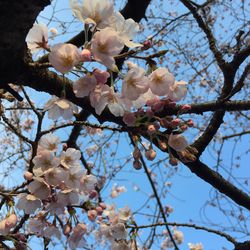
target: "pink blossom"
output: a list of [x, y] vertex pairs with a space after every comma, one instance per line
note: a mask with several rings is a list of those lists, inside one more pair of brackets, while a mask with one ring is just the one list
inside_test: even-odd
[[78, 19], [86, 24], [92, 24], [98, 28], [101, 29], [107, 27], [108, 23], [108, 19], [112, 16], [114, 11], [113, 6], [113, 4], [108, 0], [84, 0], [83, 3], [79, 4], [77, 0], [70, 0], [70, 5], [73, 13]]
[[108, 81], [107, 80], [110, 76], [109, 72], [101, 70], [96, 68], [95, 70], [94, 68], [93, 75], [94, 75], [96, 79], [98, 84], [104, 84]]
[[34, 24], [27, 35], [26, 39], [27, 45], [31, 52], [32, 53], [38, 52], [39, 50], [44, 49], [48, 49], [48, 29], [46, 25], [42, 24]]
[[177, 102], [181, 100], [186, 96], [187, 92], [187, 83], [183, 81], [178, 81], [180, 82], [175, 82], [175, 84], [170, 88], [170, 92], [168, 96], [172, 101]]
[[83, 237], [87, 230], [85, 224], [77, 224], [75, 228], [74, 227], [72, 234], [69, 236], [68, 241], [68, 242], [70, 249], [83, 248], [86, 246], [86, 241]]
[[136, 65], [130, 69], [127, 74], [123, 80], [122, 85], [122, 95], [126, 98], [133, 101], [137, 100], [140, 95], [147, 92], [149, 87], [148, 84], [148, 80], [146, 76], [145, 77], [145, 73], [144, 69], [141, 68]]
[[165, 68], [158, 68], [150, 74], [149, 79], [149, 86], [153, 94], [160, 96], [168, 95], [170, 91], [170, 89], [174, 84], [174, 76]]
[[45, 149], [51, 151], [57, 151], [58, 146], [60, 143], [60, 139], [56, 136], [51, 133], [48, 134], [44, 135], [43, 135], [39, 141], [38, 145], [40, 149]]
[[31, 214], [34, 213], [37, 209], [41, 207], [41, 202], [38, 198], [33, 195], [27, 194], [21, 193], [23, 194], [18, 195], [18, 197], [19, 199], [17, 204], [16, 207], [21, 210], [25, 210], [23, 211], [27, 214]]
[[74, 66], [79, 63], [80, 59], [80, 53], [78, 49], [75, 45], [71, 44], [59, 43], [51, 48], [51, 52], [50, 52], [48, 57], [49, 61], [56, 70], [64, 74], [68, 72], [73, 69]]
[[77, 98], [78, 97], [83, 97], [88, 96], [90, 92], [94, 90], [97, 83], [97, 81], [94, 75], [88, 74], [85, 75], [85, 76], [78, 79], [73, 86], [73, 90]]
[[79, 62], [88, 62], [92, 60], [91, 57], [91, 51], [87, 49], [83, 49], [80, 54], [79, 60], [81, 61]]
[[92, 39], [91, 48], [91, 50], [93, 54], [95, 60], [101, 63], [111, 70], [116, 71], [117, 67], [115, 65], [115, 61], [113, 57], [119, 54], [123, 48], [124, 46], [121, 40], [115, 31], [109, 28], [106, 28], [102, 30], [95, 33]]
[[71, 119], [74, 113], [78, 113], [78, 109], [76, 105], [65, 99], [54, 96], [53, 98], [48, 101], [45, 105], [44, 110], [48, 110], [48, 117], [51, 119], [55, 120], [59, 118], [61, 116], [66, 120], [67, 120]]
[[168, 141], [168, 145], [172, 148], [177, 151], [181, 151], [185, 149], [188, 145], [188, 143], [186, 139], [183, 135], [179, 134], [170, 134], [169, 137]]
[[48, 198], [48, 197], [50, 194], [50, 188], [48, 184], [44, 181], [43, 180], [42, 178], [34, 177], [32, 182], [28, 185], [28, 190], [29, 190], [31, 194], [35, 195], [37, 197], [42, 200]]

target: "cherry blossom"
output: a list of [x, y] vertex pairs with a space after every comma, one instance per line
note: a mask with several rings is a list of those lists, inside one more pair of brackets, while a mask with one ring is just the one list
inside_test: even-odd
[[73, 230], [72, 234], [69, 236], [68, 241], [68, 242], [70, 249], [83, 248], [86, 246], [86, 241], [83, 236], [86, 232], [86, 225], [84, 224], [80, 224], [80, 223], [76, 225], [76, 226]]
[[49, 61], [56, 70], [64, 74], [68, 72], [73, 69], [73, 67], [79, 63], [80, 59], [80, 53], [78, 49], [75, 45], [71, 44], [70, 44], [61, 43], [57, 44], [52, 47], [48, 57]]
[[51, 151], [57, 151], [58, 147], [58, 146], [60, 143], [60, 139], [56, 136], [51, 133], [49, 133], [41, 137], [41, 139], [40, 139], [38, 144], [40, 149], [41, 151], [41, 149], [45, 149]]
[[86, 74], [85, 76], [78, 79], [73, 86], [73, 90], [77, 98], [78, 97], [83, 97], [88, 96], [90, 92], [94, 90], [97, 83], [96, 77], [94, 75], [90, 74]]
[[109, 72], [101, 70], [96, 68], [95, 70], [94, 68], [93, 75], [94, 75], [96, 79], [98, 84], [104, 84], [108, 81], [107, 80], [110, 76]]
[[48, 49], [48, 29], [46, 25], [42, 24], [34, 24], [33, 26], [28, 33], [26, 39], [27, 45], [31, 52], [31, 53], [35, 53], [42, 49]]
[[73, 13], [78, 19], [86, 24], [92, 24], [96, 26], [97, 28], [101, 29], [107, 27], [108, 23], [108, 19], [112, 16], [114, 11], [113, 6], [113, 4], [108, 0], [84, 0], [82, 4], [80, 5], [77, 0], [70, 0], [70, 5]]
[[123, 42], [126, 46], [131, 48], [135, 47], [142, 46], [141, 44], [132, 42], [131, 39], [132, 41], [134, 37], [139, 31], [139, 24], [134, 21], [134, 20], [130, 18], [125, 20], [123, 16], [122, 16], [120, 12], [115, 12], [113, 16], [109, 19], [109, 27], [110, 27], [116, 31]]
[[28, 185], [28, 190], [29, 190], [31, 194], [35, 195], [37, 197], [42, 200], [47, 198], [50, 194], [50, 189], [49, 185], [45, 182], [44, 182], [42, 178], [35, 177], [32, 182]]
[[117, 67], [116, 67], [114, 58], [113, 57], [119, 54], [123, 48], [124, 46], [123, 42], [115, 31], [109, 28], [106, 28], [102, 30], [95, 33], [92, 39], [91, 46], [91, 50], [93, 54], [95, 60], [101, 63], [111, 70], [116, 71], [117, 71]]
[[147, 77], [145, 76], [145, 72], [143, 68], [141, 68], [136, 65], [130, 69], [123, 80], [122, 85], [122, 95], [126, 98], [130, 100], [137, 100], [140, 95], [147, 92], [149, 88], [148, 83]]
[[68, 120], [71, 119], [74, 113], [78, 113], [78, 109], [76, 105], [65, 99], [54, 96], [53, 98], [48, 101], [45, 105], [44, 110], [48, 110], [48, 117], [51, 119], [55, 120], [58, 119], [61, 115], [64, 119]]
[[16, 207], [21, 210], [25, 210], [23, 211], [27, 214], [31, 214], [34, 213], [37, 209], [41, 207], [41, 201], [36, 197], [34, 195], [21, 193], [18, 197], [19, 199], [17, 204]]
[[170, 89], [174, 84], [174, 76], [165, 68], [158, 68], [150, 74], [149, 79], [149, 86], [153, 94], [160, 96], [168, 95], [170, 91]]
[[53, 152], [46, 150], [42, 150], [44, 151], [40, 151], [38, 155], [33, 158], [35, 159], [32, 160], [34, 164], [34, 171], [35, 175], [39, 176], [40, 173], [43, 174], [43, 172], [51, 168], [57, 167], [60, 163], [60, 160], [56, 157], [55, 157]]
[[175, 82], [175, 83], [171, 88], [171, 90], [168, 96], [172, 101], [177, 102], [181, 100], [186, 96], [187, 92], [187, 83], [183, 81], [178, 81], [180, 82]]
[[183, 135], [179, 134], [170, 134], [169, 137], [168, 141], [168, 145], [172, 148], [177, 151], [181, 151], [185, 149], [188, 145], [188, 143], [186, 139]]
[[203, 247], [201, 243], [194, 244], [192, 243], [188, 243], [188, 246], [190, 250], [203, 250]]

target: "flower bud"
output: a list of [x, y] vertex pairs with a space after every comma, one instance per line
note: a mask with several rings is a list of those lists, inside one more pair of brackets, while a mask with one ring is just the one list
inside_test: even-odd
[[94, 222], [97, 216], [97, 211], [95, 210], [89, 210], [88, 213], [88, 219], [93, 222], [93, 220]]
[[87, 49], [83, 49], [81, 52], [80, 57], [80, 61], [83, 62], [87, 62], [91, 61], [91, 52]]
[[142, 165], [140, 161], [136, 160], [133, 162], [133, 166], [136, 170], [140, 170], [142, 167]]
[[5, 223], [6, 227], [11, 228], [15, 227], [17, 223], [17, 216], [15, 214], [11, 214], [10, 216], [6, 218]]
[[100, 203], [99, 204], [99, 205], [103, 210], [106, 209], [106, 204], [102, 202]]
[[146, 151], [145, 155], [146, 157], [149, 161], [153, 161], [155, 159], [156, 155], [156, 151], [154, 149], [150, 148], [150, 149]]
[[70, 224], [68, 223], [64, 225], [63, 230], [63, 234], [66, 236], [70, 234], [68, 233], [70, 233], [72, 229]]
[[133, 152], [133, 156], [135, 160], [138, 160], [141, 156], [141, 152], [139, 148], [137, 147], [135, 147]]
[[191, 109], [191, 106], [187, 104], [184, 104], [183, 106], [182, 104], [181, 111], [187, 111]]
[[98, 192], [95, 190], [91, 190], [89, 196], [90, 199], [93, 199], [97, 197], [98, 196]]
[[28, 181], [32, 180], [33, 176], [33, 174], [31, 172], [27, 171], [24, 173], [24, 179]]
[[157, 130], [153, 124], [150, 124], [149, 126], [148, 124], [147, 133], [150, 135], [154, 134]]
[[194, 124], [193, 120], [189, 119], [187, 122], [188, 127], [193, 127], [194, 125]]
[[97, 206], [95, 210], [96, 210], [98, 215], [102, 215], [103, 211], [103, 208], [101, 206]]

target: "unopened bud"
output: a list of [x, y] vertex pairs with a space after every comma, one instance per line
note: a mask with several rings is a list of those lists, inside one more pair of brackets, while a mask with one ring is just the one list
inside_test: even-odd
[[97, 216], [97, 211], [95, 210], [89, 210], [88, 213], [88, 219], [93, 222], [93, 220], [94, 222]]
[[33, 174], [31, 172], [27, 171], [24, 173], [24, 179], [28, 181], [31, 180], [32, 180], [33, 176]]
[[191, 106], [187, 104], [184, 104], [183, 106], [182, 104], [181, 111], [187, 111], [191, 109]]
[[101, 206], [97, 206], [95, 210], [96, 210], [98, 215], [102, 215], [103, 211], [102, 207]]
[[138, 160], [141, 156], [141, 152], [139, 148], [137, 147], [135, 147], [133, 152], [133, 156], [135, 160]]
[[150, 148], [150, 149], [146, 151], [145, 155], [146, 157], [149, 161], [153, 161], [155, 159], [156, 155], [156, 151], [154, 149]]
[[133, 163], [133, 167], [137, 170], [139, 170], [143, 167], [142, 166], [141, 162], [137, 160], [136, 162], [136, 159]]

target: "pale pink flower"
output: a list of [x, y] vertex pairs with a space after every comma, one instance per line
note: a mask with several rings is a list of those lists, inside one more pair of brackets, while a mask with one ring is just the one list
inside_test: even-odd
[[35, 195], [37, 197], [42, 200], [48, 198], [49, 194], [50, 196], [50, 191], [51, 191], [49, 186], [42, 178], [34, 177], [32, 182], [28, 185], [28, 190], [29, 190], [31, 194]]
[[48, 57], [49, 61], [56, 70], [64, 74], [68, 72], [73, 69], [73, 67], [79, 63], [80, 59], [80, 53], [78, 49], [75, 45], [71, 44], [70, 44], [61, 43], [57, 44], [52, 47]]
[[47, 150], [43, 150], [39, 152], [37, 156], [35, 156], [33, 160], [32, 160], [34, 164], [34, 171], [35, 175], [39, 175], [40, 171], [42, 175], [43, 173], [43, 172], [51, 168], [57, 167], [60, 163], [60, 160], [56, 157], [55, 157], [53, 152]]
[[148, 84], [148, 80], [146, 76], [145, 77], [145, 72], [143, 68], [141, 68], [136, 65], [136, 66], [131, 68], [127, 73], [122, 83], [122, 95], [126, 98], [130, 100], [137, 100], [140, 95], [147, 92], [149, 88]]
[[172, 148], [177, 151], [181, 151], [185, 149], [188, 145], [188, 143], [186, 139], [183, 135], [179, 134], [170, 134], [169, 137], [168, 141], [168, 145]]
[[108, 81], [107, 80], [110, 76], [109, 72], [101, 70], [96, 68], [95, 70], [94, 68], [93, 75], [94, 75], [96, 79], [98, 84], [104, 84]]
[[48, 225], [47, 224], [45, 220], [41, 220], [40, 218], [34, 217], [36, 218], [31, 218], [29, 221], [28, 228], [27, 228], [29, 233], [34, 233], [40, 236], [44, 233], [43, 232], [44, 228]]
[[81, 153], [80, 151], [75, 149], [76, 148], [68, 148], [67, 150], [62, 152], [61, 157], [61, 165], [66, 168], [69, 169], [72, 167], [76, 166], [77, 168], [80, 164]]
[[69, 235], [68, 242], [70, 249], [83, 248], [86, 246], [86, 241], [83, 237], [87, 230], [85, 224], [80, 224], [80, 223], [76, 225], [76, 226], [73, 230], [72, 234], [70, 236]]
[[34, 24], [33, 26], [28, 33], [26, 39], [27, 45], [31, 52], [32, 53], [38, 52], [39, 50], [48, 48], [48, 29], [46, 25], [42, 24]]
[[184, 236], [182, 232], [177, 230], [174, 230], [173, 237], [175, 240], [177, 244], [182, 244], [183, 240], [184, 240]]
[[112, 243], [110, 249], [111, 250], [131, 250], [131, 249], [127, 243], [126, 241], [121, 241], [115, 242], [117, 241], [112, 241]]
[[130, 18], [125, 20], [123, 16], [122, 16], [120, 12], [115, 12], [114, 14], [109, 20], [110, 23], [109, 26], [116, 31], [118, 35], [126, 46], [131, 48], [135, 47], [142, 46], [141, 44], [132, 42], [131, 39], [132, 41], [134, 37], [139, 31], [139, 24], [134, 21], [134, 20]]
[[93, 222], [93, 220], [94, 222], [97, 216], [97, 211], [95, 210], [89, 210], [87, 214], [88, 215], [88, 219]]
[[95, 188], [97, 184], [97, 177], [93, 175], [83, 175], [81, 178], [81, 186], [80, 190], [85, 191], [83, 192], [88, 192], [95, 189]]
[[41, 137], [41, 139], [39, 141], [38, 145], [40, 149], [45, 149], [51, 151], [57, 151], [58, 147], [58, 146], [60, 143], [60, 139], [56, 136], [51, 133], [47, 134]]
[[191, 243], [188, 243], [189, 249], [192, 250], [203, 250], [203, 245], [200, 243], [195, 244]]
[[27, 214], [31, 214], [34, 213], [37, 209], [41, 207], [41, 203], [40, 199], [39, 199], [33, 195], [27, 194], [21, 193], [23, 194], [18, 195], [19, 200], [16, 206], [19, 210], [25, 210], [23, 211]]
[[130, 208], [127, 206], [123, 207], [125, 208], [120, 208], [118, 213], [118, 217], [120, 222], [124, 222], [124, 223], [129, 220], [132, 216], [132, 214]]
[[94, 91], [91, 98], [91, 105], [94, 107], [97, 114], [98, 114], [99, 116], [107, 105], [109, 109], [112, 114], [116, 116], [123, 116], [125, 110], [124, 109], [124, 104], [122, 98], [118, 95], [120, 94], [115, 93], [114, 90], [107, 85], [102, 85], [104, 86], [99, 89], [103, 91], [100, 94], [99, 90], [97, 93], [95, 89]]
[[101, 29], [107, 27], [109, 17], [113, 15], [114, 10], [113, 8], [113, 4], [108, 0], [84, 0], [82, 4], [80, 5], [77, 0], [70, 0], [70, 5], [73, 13], [78, 19], [86, 24], [92, 24]]
[[28, 181], [32, 180], [33, 176], [33, 174], [31, 172], [27, 171], [24, 173], [24, 179], [26, 180], [30, 180]]
[[174, 84], [174, 76], [165, 68], [158, 68], [150, 74], [149, 79], [149, 86], [153, 94], [160, 96], [168, 95], [170, 91], [170, 89]]
[[91, 48], [91, 50], [93, 54], [95, 60], [101, 63], [111, 70], [116, 71], [117, 71], [117, 67], [116, 67], [114, 58], [113, 57], [119, 54], [123, 48], [124, 47], [123, 43], [115, 31], [109, 28], [106, 28], [102, 30], [95, 33], [92, 39]]
[[111, 198], [115, 198], [122, 193], [126, 192], [128, 190], [124, 187], [126, 186], [117, 186], [117, 184], [115, 184], [112, 186], [111, 197]]
[[45, 178], [46, 182], [50, 185], [57, 186], [59, 186], [65, 183], [69, 177], [69, 171], [63, 168], [55, 167], [56, 168], [49, 169], [49, 170], [45, 172]]
[[138, 109], [142, 107], [146, 104], [148, 104], [148, 102], [152, 102], [153, 101], [157, 102], [161, 99], [159, 97], [152, 93], [152, 92], [149, 88], [148, 91], [145, 93], [141, 95], [140, 95], [138, 99], [132, 102], [132, 107], [136, 108]]
[[75, 191], [71, 189], [65, 189], [67, 190], [63, 190], [58, 193], [58, 203], [59, 203], [64, 206], [74, 205], [78, 205], [79, 201], [79, 196], [78, 192]]
[[51, 39], [54, 39], [58, 34], [58, 30], [56, 28], [52, 27], [52, 29], [51, 27], [49, 31], [51, 34]]
[[65, 99], [54, 96], [53, 98], [48, 101], [45, 105], [44, 110], [48, 110], [48, 117], [51, 119], [55, 120], [59, 118], [59, 117], [63, 117], [66, 121], [67, 120], [71, 119], [74, 113], [78, 113], [78, 109], [76, 105]]
[[178, 81], [180, 82], [175, 82], [175, 83], [170, 89], [169, 95], [168, 96], [172, 101], [177, 102], [181, 100], [186, 96], [187, 92], [187, 83], [183, 81]]
[[76, 96], [81, 98], [89, 95], [91, 91], [93, 91], [95, 89], [97, 82], [97, 81], [94, 75], [90, 74], [86, 74], [85, 76], [80, 78], [75, 82], [73, 86], [73, 90]]
[[50, 238], [54, 236], [58, 239], [61, 239], [61, 233], [59, 229], [53, 225], [51, 225], [49, 226], [45, 228], [44, 228], [42, 236], [50, 239]]
[[126, 239], [128, 234], [127, 235], [127, 231], [125, 227], [124, 223], [118, 223], [110, 227], [111, 234], [112, 236], [115, 240], [119, 240]]

